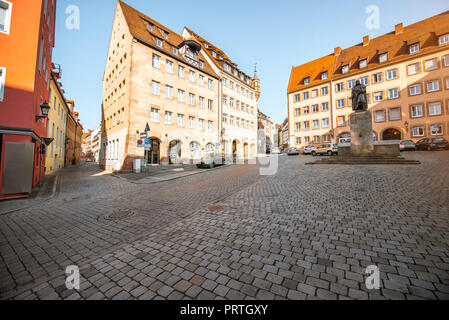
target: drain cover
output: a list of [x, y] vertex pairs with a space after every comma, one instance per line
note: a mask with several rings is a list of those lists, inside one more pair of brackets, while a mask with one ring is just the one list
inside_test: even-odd
[[115, 211], [109, 214], [104, 217], [107, 220], [122, 220], [127, 218], [133, 216], [135, 212], [133, 210], [127, 209], [125, 210], [123, 210]]
[[219, 212], [223, 211], [226, 207], [227, 206], [219, 205], [213, 205], [205, 207], [206, 210], [210, 212]]

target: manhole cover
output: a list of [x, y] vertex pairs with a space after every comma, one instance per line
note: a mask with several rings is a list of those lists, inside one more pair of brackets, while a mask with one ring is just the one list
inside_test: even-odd
[[223, 211], [226, 207], [227, 206], [219, 205], [213, 205], [205, 207], [206, 210], [210, 212], [219, 212]]
[[121, 210], [113, 212], [109, 214], [104, 217], [107, 220], [122, 220], [127, 218], [133, 216], [135, 212], [133, 210], [127, 209], [125, 210]]

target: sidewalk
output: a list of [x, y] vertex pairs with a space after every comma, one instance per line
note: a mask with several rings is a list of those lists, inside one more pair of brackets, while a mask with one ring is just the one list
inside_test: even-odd
[[32, 207], [41, 204], [46, 201], [50, 199], [55, 195], [56, 191], [57, 184], [59, 179], [57, 174], [52, 174], [45, 177], [40, 188], [38, 187], [32, 190], [30, 197], [26, 199], [16, 200], [10, 200], [0, 201], [0, 215], [3, 215], [20, 210]]
[[216, 167], [211, 169], [203, 168], [197, 168], [196, 165], [177, 165], [155, 166], [150, 166], [142, 169], [142, 173], [117, 173], [111, 174], [118, 178], [126, 180], [132, 183], [139, 184], [149, 184], [172, 180], [187, 176], [208, 172], [229, 166], [232, 164], [224, 164], [226, 165]]

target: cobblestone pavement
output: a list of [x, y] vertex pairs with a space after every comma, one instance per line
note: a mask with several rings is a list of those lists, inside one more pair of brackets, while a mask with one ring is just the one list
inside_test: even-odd
[[[88, 165], [63, 171], [60, 176], [60, 194], [40, 207], [0, 216], [0, 289], [2, 299], [296, 299], [449, 299], [449, 151], [405, 153], [406, 158], [421, 160], [421, 166], [306, 166], [307, 157], [281, 157], [279, 170], [275, 176], [260, 176], [256, 165], [239, 165], [152, 185], [137, 185], [106, 175]], [[65, 286], [65, 267], [70, 264], [79, 265], [82, 277], [81, 291], [67, 290]], [[364, 269], [369, 265], [379, 266], [381, 274], [381, 290], [366, 290]]]

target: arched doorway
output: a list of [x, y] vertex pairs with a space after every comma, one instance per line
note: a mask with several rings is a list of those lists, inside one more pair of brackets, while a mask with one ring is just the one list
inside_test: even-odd
[[150, 165], [155, 165], [160, 164], [160, 140], [157, 138], [150, 138], [150, 148], [149, 150], [145, 150], [145, 155], [146, 163]]
[[174, 140], [170, 142], [169, 147], [169, 163], [172, 164], [180, 164], [181, 162], [181, 141], [179, 140]]
[[237, 140], [233, 140], [232, 145], [232, 154], [234, 162], [238, 157], [239, 155], [240, 142]]
[[249, 147], [248, 143], [244, 143], [243, 147], [244, 157], [246, 159], [248, 158], [249, 154]]
[[190, 157], [191, 160], [199, 160], [200, 158], [200, 146], [198, 142], [191, 142], [189, 147]]
[[389, 128], [384, 131], [382, 135], [382, 139], [385, 141], [392, 140], [401, 140], [402, 136], [401, 132], [398, 130], [393, 128]]

